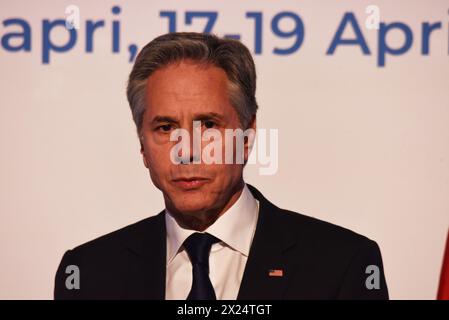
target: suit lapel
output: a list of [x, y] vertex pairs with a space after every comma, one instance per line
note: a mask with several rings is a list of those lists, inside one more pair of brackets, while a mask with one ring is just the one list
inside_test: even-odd
[[133, 291], [132, 295], [137, 299], [165, 300], [166, 258], [166, 229], [165, 224], [164, 211], [161, 211], [154, 219], [151, 224], [149, 224], [135, 237], [127, 243], [128, 250], [132, 252], [135, 256], [136, 262], [133, 266], [132, 272], [135, 272], [137, 279], [132, 286], [138, 286], [129, 289]]
[[294, 234], [287, 232], [288, 228], [284, 228], [281, 214], [279, 214], [280, 209], [275, 206], [266, 199], [263, 196], [257, 189], [248, 184], [248, 186], [254, 196], [259, 202], [259, 216], [254, 237], [246, 265], [237, 300], [260, 299], [282, 299], [290, 278], [297, 269], [289, 263], [286, 252], [296, 244], [296, 238]]
[[[284, 223], [280, 209], [267, 200], [256, 188], [251, 185], [247, 184], [252, 194], [259, 202], [259, 216], [253, 241], [251, 247], [237, 298], [238, 300], [261, 299], [282, 299], [290, 279], [298, 267], [291, 264], [287, 252], [296, 245], [296, 237]], [[135, 256], [136, 262], [133, 266], [133, 270], [138, 278], [137, 287], [132, 288], [136, 299], [142, 299], [161, 300], [165, 299], [166, 263], [166, 230], [164, 214], [164, 209], [134, 237], [127, 242], [128, 250]]]

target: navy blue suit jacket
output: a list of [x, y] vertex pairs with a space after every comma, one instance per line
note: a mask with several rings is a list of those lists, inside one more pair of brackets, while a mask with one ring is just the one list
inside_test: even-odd
[[[247, 185], [255, 198], [259, 200], [259, 216], [255, 233], [237, 299], [388, 299], [388, 293], [380, 250], [375, 242], [363, 236], [338, 226], [294, 212], [278, 208], [264, 197], [255, 187]], [[54, 299], [165, 299], [166, 259], [166, 233], [164, 211], [156, 215], [84, 244], [65, 253], [59, 266], [55, 279]], [[69, 290], [65, 284], [67, 278], [66, 269], [67, 265], [76, 265], [80, 272], [80, 288]], [[269, 276], [270, 270], [282, 270], [282, 276]]]

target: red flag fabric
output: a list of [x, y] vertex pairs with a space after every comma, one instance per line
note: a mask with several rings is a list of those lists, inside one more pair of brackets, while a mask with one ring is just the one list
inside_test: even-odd
[[445, 252], [444, 254], [442, 267], [441, 271], [439, 287], [437, 299], [440, 300], [449, 300], [449, 230], [448, 232], [446, 242]]

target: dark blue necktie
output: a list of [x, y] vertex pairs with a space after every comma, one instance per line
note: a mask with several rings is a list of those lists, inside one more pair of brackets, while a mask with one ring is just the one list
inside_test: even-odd
[[212, 244], [221, 241], [208, 233], [194, 233], [187, 238], [184, 243], [184, 246], [188, 254], [192, 264], [192, 288], [186, 300], [216, 300], [215, 292], [209, 277], [209, 256]]

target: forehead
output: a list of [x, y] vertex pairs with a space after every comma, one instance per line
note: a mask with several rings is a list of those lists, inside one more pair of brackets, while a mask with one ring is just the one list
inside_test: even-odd
[[166, 111], [179, 111], [179, 109], [189, 110], [194, 109], [202, 109], [206, 108], [211, 111], [217, 111], [229, 103], [228, 99], [228, 80], [225, 70], [212, 65], [200, 65], [196, 63], [188, 61], [184, 61], [169, 65], [155, 71], [148, 79], [146, 87], [146, 96], [147, 106], [154, 111], [158, 111], [163, 108]]

